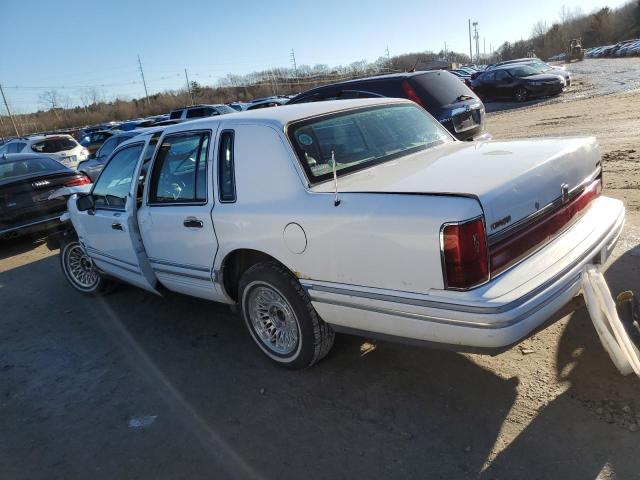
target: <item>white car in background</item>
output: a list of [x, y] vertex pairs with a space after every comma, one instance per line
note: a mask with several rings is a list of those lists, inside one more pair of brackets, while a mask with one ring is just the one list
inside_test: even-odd
[[58, 161], [67, 167], [75, 170], [80, 162], [86, 160], [89, 155], [88, 150], [77, 142], [74, 138], [68, 135], [53, 134], [55, 135], [41, 135], [16, 138], [3, 145], [0, 149], [0, 155], [5, 153], [9, 154], [16, 153], [38, 153], [46, 155]]
[[112, 155], [89, 194], [71, 197], [67, 205], [72, 225], [56, 243], [61, 247], [60, 262], [67, 280], [77, 291], [90, 294], [104, 292], [113, 278], [160, 294], [163, 289], [237, 306], [250, 335], [265, 355], [281, 365], [302, 369], [320, 360], [331, 348], [335, 331], [448, 345], [463, 351], [472, 347], [495, 349], [507, 347], [535, 330], [580, 291], [580, 275], [585, 264], [606, 262], [623, 228], [625, 211], [621, 201], [602, 196], [601, 158], [595, 138], [557, 138], [508, 141], [460, 142], [423, 109], [408, 100], [379, 98], [306, 103], [212, 117], [176, 125], [123, 142]]

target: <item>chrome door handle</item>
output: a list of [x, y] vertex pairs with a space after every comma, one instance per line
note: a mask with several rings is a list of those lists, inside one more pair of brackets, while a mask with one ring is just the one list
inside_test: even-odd
[[189, 217], [184, 220], [183, 225], [188, 228], [203, 228], [203, 221], [198, 219], [194, 217]]
[[123, 231], [123, 227], [121, 223], [115, 222], [111, 224], [112, 229], [116, 230]]

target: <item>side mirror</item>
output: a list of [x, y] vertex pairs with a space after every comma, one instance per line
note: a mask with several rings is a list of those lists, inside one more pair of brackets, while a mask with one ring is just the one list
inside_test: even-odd
[[76, 206], [79, 211], [86, 211], [91, 210], [95, 207], [93, 195], [87, 194], [78, 197], [76, 201]]

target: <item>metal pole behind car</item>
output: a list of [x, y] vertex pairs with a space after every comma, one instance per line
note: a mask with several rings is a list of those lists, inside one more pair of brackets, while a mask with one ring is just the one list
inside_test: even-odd
[[15, 121], [12, 114], [10, 110], [1, 84], [0, 85], [0, 92], [2, 95], [3, 100], [8, 114], [14, 128], [17, 137], [21, 136], [20, 135], [17, 128]]

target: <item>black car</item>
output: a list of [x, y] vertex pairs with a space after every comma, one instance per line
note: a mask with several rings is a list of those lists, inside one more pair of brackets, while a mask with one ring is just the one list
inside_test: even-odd
[[527, 65], [509, 65], [483, 72], [471, 81], [471, 87], [483, 100], [492, 99], [513, 99], [519, 102], [524, 102], [531, 98], [555, 95], [561, 93], [566, 84], [563, 78], [558, 75], [546, 73], [541, 74], [537, 69]]
[[484, 106], [478, 97], [456, 76], [447, 71], [437, 70], [431, 71], [410, 72], [357, 79], [323, 86], [301, 93], [287, 103], [290, 104], [329, 100], [374, 97], [389, 97], [410, 99], [424, 108], [454, 135], [461, 140], [471, 140], [481, 135], [484, 127]]
[[92, 183], [86, 175], [69, 169], [57, 161], [45, 155], [33, 154], [7, 154], [0, 156], [0, 239], [10, 238], [23, 234], [55, 229], [61, 225], [59, 218], [66, 209], [66, 198], [62, 197], [50, 199], [49, 196], [56, 190], [62, 187], [77, 186]]
[[106, 161], [118, 145], [125, 141], [138, 135], [143, 131], [139, 130], [132, 130], [130, 131], [113, 133], [113, 135], [107, 139], [89, 159], [79, 163], [77, 169], [79, 171], [90, 177], [94, 182], [106, 163]]

